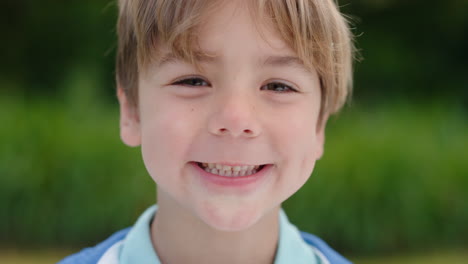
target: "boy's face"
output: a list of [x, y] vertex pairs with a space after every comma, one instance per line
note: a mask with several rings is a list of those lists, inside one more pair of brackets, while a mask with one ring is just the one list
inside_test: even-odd
[[[317, 126], [321, 95], [317, 73], [308, 71], [295, 59], [296, 55], [269, 26], [262, 27], [263, 39], [246, 9], [227, 6], [210, 19], [198, 34], [201, 49], [217, 56], [210, 58], [200, 58], [203, 72], [197, 71], [195, 67], [185, 62], [170, 58], [154, 64], [139, 80], [139, 102], [138, 117], [133, 115], [124, 95], [119, 88], [119, 98], [121, 105], [121, 135], [124, 142], [133, 146], [141, 144], [143, 159], [149, 173], [158, 185], [159, 201], [173, 201], [188, 210], [209, 225], [220, 230], [242, 230], [251, 226], [293, 194], [305, 183], [313, 169], [315, 162], [322, 155], [324, 136], [323, 126]], [[228, 165], [268, 165], [251, 176], [234, 177], [218, 176], [204, 171], [196, 163], [212, 163]]]

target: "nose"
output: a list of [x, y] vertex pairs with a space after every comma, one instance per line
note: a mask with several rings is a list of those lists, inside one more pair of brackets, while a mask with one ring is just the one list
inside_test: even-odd
[[229, 135], [235, 138], [241, 137], [250, 138], [257, 137], [261, 132], [261, 128], [258, 122], [258, 115], [255, 111], [255, 106], [251, 99], [247, 95], [235, 94], [219, 96], [216, 100], [216, 107], [212, 108], [212, 113], [208, 122], [208, 128], [210, 133], [217, 136], [225, 136]]

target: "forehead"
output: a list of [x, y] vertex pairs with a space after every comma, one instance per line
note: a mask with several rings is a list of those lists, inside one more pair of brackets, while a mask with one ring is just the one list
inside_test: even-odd
[[[232, 61], [245, 59], [261, 66], [283, 67], [288, 66], [308, 71], [303, 60], [298, 57], [294, 51], [280, 36], [272, 24], [265, 19], [255, 18], [247, 7], [238, 5], [234, 1], [229, 4], [220, 7], [206, 17], [203, 23], [194, 28], [191, 34], [195, 35], [196, 39], [190, 48], [193, 53], [192, 61], [205, 64], [221, 64], [227, 61]], [[174, 51], [173, 47], [166, 46], [157, 58], [155, 65], [160, 67], [180, 60], [190, 61], [191, 60]]]
[[266, 54], [280, 53], [284, 55], [288, 55], [293, 56], [295, 53], [280, 36], [272, 24], [264, 18], [258, 17], [253, 17], [251, 12], [247, 4], [239, 5], [239, 1], [233, 1], [228, 4], [220, 7], [207, 18], [205, 22], [196, 29], [197, 43], [203, 51], [215, 57], [224, 56], [230, 56], [229, 51], [241, 50], [245, 52], [255, 51], [256, 52], [261, 51]]

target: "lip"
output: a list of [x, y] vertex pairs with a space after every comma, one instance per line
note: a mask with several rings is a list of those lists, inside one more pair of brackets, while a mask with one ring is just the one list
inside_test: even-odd
[[216, 175], [208, 172], [204, 170], [195, 162], [189, 162], [190, 166], [194, 169], [202, 184], [206, 187], [211, 190], [218, 191], [216, 190], [223, 191], [229, 189], [242, 192], [248, 192], [253, 190], [260, 186], [264, 182], [271, 170], [274, 164], [266, 164], [263, 169], [259, 171], [254, 174], [248, 176], [234, 177], [229, 177]]

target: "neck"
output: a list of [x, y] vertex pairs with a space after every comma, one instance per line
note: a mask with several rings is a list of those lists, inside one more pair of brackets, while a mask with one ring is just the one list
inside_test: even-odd
[[178, 203], [171, 199], [164, 198], [158, 193], [158, 210], [151, 226], [151, 239], [161, 263], [223, 263], [227, 264], [234, 263], [250, 263], [273, 264], [278, 243], [279, 231], [279, 208], [275, 208], [263, 216], [257, 223], [245, 230], [233, 232], [220, 231], [213, 228], [205, 223], [186, 209], [181, 207]]

